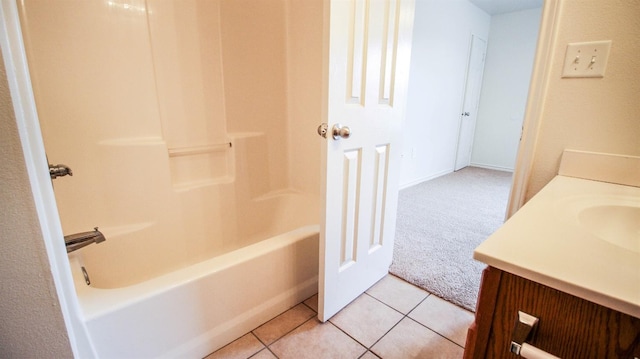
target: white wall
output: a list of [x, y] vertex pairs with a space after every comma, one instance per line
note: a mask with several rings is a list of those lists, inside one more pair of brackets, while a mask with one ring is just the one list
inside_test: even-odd
[[[560, 8], [554, 46], [546, 60], [550, 68], [542, 108], [530, 177], [525, 196], [527, 200], [533, 196], [557, 174], [562, 151], [566, 148], [590, 151], [640, 156], [640, 100], [640, 62], [638, 56], [640, 49], [638, 38], [640, 31], [640, 7], [636, 1], [566, 0], [559, 0]], [[567, 43], [611, 39], [612, 45], [604, 78], [584, 78], [562, 79], [561, 75]]]
[[524, 115], [540, 23], [541, 8], [538, 8], [492, 16], [482, 88], [471, 160], [471, 165], [512, 171], [514, 169]]
[[406, 115], [404, 127], [403, 160], [399, 186], [404, 187], [451, 172], [454, 166], [458, 133], [471, 35], [473, 33], [484, 39], [488, 38], [490, 22], [490, 16], [466, 0], [422, 0], [416, 2], [415, 22]]

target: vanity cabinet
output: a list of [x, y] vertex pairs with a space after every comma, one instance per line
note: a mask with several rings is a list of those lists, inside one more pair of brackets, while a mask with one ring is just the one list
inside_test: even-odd
[[593, 303], [563, 292], [489, 266], [484, 270], [475, 319], [469, 330], [465, 347], [464, 359], [499, 358], [519, 358], [509, 351], [513, 331], [518, 311], [524, 312], [540, 319], [527, 343], [563, 359], [578, 358], [582, 359], [623, 358], [628, 359], [640, 358], [640, 319]]

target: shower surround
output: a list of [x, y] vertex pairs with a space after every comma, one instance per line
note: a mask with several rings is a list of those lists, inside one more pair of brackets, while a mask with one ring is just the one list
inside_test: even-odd
[[[74, 176], [56, 179], [53, 185], [64, 234], [82, 232], [97, 226], [108, 240], [75, 252], [70, 256], [74, 277], [84, 266], [93, 284], [87, 288], [82, 278], [76, 282], [78, 296], [97, 357], [125, 355], [148, 356], [206, 354], [272, 316], [314, 293], [317, 287], [317, 237], [319, 216], [320, 146], [314, 132], [322, 106], [322, 2], [286, 0], [67, 1], [25, 0], [18, 4], [40, 124], [49, 161], [70, 165]], [[122, 329], [133, 322], [147, 327], [155, 341], [140, 351], [110, 352], [108, 348], [119, 344], [100, 345], [105, 338], [133, 339]], [[244, 308], [227, 309], [243, 292], [244, 285], [265, 275], [270, 273], [276, 289], [254, 299], [265, 306], [251, 302]], [[189, 326], [189, 337], [169, 341], [170, 334], [153, 333], [154, 328], [182, 328]], [[210, 313], [206, 324], [188, 313], [170, 315], [177, 307]], [[137, 317], [128, 315], [132, 308], [154, 308], [156, 315]], [[126, 346], [132, 351], [141, 344]], [[179, 296], [187, 302], [173, 301]]]

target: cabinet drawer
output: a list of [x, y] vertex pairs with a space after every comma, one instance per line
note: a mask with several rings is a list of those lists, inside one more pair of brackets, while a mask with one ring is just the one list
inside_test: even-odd
[[[492, 314], [479, 312], [488, 310], [479, 304], [476, 322], [470, 331], [470, 335], [478, 339], [477, 343], [472, 343], [475, 348], [467, 348], [474, 353], [465, 353], [465, 358], [518, 358], [509, 351], [513, 328], [519, 310], [539, 318], [538, 326], [528, 343], [540, 349], [564, 359], [577, 358], [584, 359], [619, 358], [632, 359], [636, 357], [640, 358], [640, 319], [612, 310], [582, 299], [494, 268], [488, 268], [484, 273], [479, 303], [495, 303]], [[490, 325], [477, 322], [480, 318], [491, 321]], [[488, 334], [479, 332], [484, 328], [489, 330]], [[488, 289], [486, 294], [485, 289], [493, 287], [493, 291]], [[479, 333], [471, 333], [477, 329]]]

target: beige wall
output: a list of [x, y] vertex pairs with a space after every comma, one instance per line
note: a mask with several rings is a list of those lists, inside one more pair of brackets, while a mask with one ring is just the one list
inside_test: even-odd
[[[556, 175], [562, 152], [565, 148], [640, 156], [640, 56], [640, 42], [637, 37], [640, 32], [640, 3], [634, 0], [561, 0], [557, 37], [550, 61], [551, 70], [534, 157], [531, 176], [526, 195], [526, 201], [534, 195]], [[600, 79], [586, 78], [562, 79], [561, 74], [567, 42], [613, 40], [605, 77]]]
[[286, 48], [286, 1], [282, 0], [262, 1], [248, 0], [220, 1], [220, 26], [224, 83], [225, 114], [229, 131], [238, 133], [255, 131], [264, 133], [265, 137], [257, 152], [263, 152], [268, 166], [268, 179], [264, 178], [273, 189], [283, 189], [289, 186], [287, 182], [288, 166], [286, 126], [287, 117]]
[[288, 0], [287, 7], [288, 11], [287, 48], [287, 93], [289, 158], [289, 175], [291, 187], [306, 193], [319, 194], [321, 186], [321, 177], [319, 160], [325, 140], [318, 136], [315, 130], [323, 120], [322, 110], [323, 106], [322, 94], [323, 88], [323, 0], [311, 1]]
[[0, 252], [2, 256], [0, 263], [0, 354], [0, 358], [64, 358], [73, 356], [55, 289], [33, 200], [10, 97], [4, 65], [0, 65], [0, 157], [4, 170], [0, 172]]

